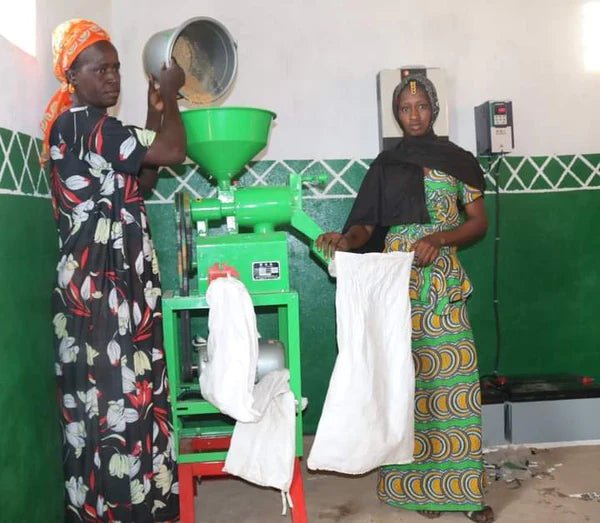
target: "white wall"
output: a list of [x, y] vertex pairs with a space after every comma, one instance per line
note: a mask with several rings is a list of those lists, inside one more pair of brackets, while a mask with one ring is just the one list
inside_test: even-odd
[[118, 114], [125, 121], [140, 124], [145, 120], [146, 85], [140, 59], [143, 46], [153, 32], [173, 27], [192, 16], [210, 16], [224, 22], [239, 43], [239, 69], [237, 81], [225, 104], [265, 107], [277, 111], [278, 117], [266, 158], [303, 158], [372, 157], [378, 152], [375, 80], [377, 70], [411, 64], [445, 67], [448, 77], [452, 139], [470, 149], [474, 149], [473, 106], [489, 99], [512, 99], [514, 104], [517, 153], [534, 154], [599, 152], [600, 148], [600, 74], [584, 72], [581, 27], [581, 7], [584, 2], [579, 0], [430, 0], [422, 3], [411, 0], [228, 0], [130, 0], [126, 1], [92, 0], [68, 1], [38, 0], [38, 57], [30, 58], [0, 37], [0, 72], [3, 80], [0, 125], [36, 134], [42, 109], [57, 85], [51, 71], [50, 32], [57, 23], [74, 16], [91, 17], [111, 31], [123, 65], [123, 92]]
[[37, 53], [35, 57], [30, 56], [0, 36], [0, 77], [2, 81], [0, 104], [0, 126], [40, 137], [39, 123], [48, 100], [59, 85], [53, 74], [52, 66], [51, 33], [55, 26], [68, 19], [79, 17], [92, 19], [110, 30], [111, 0], [87, 0], [69, 1], [37, 0]]
[[[0, 76], [2, 83], [0, 102], [0, 127], [3, 127], [37, 135], [34, 113], [40, 104], [42, 90], [40, 85], [41, 69], [39, 62], [2, 37], [0, 35]], [[38, 118], [38, 123], [41, 118], [41, 113]]]
[[409, 64], [424, 64], [446, 68], [449, 83], [451, 136], [461, 145], [474, 150], [473, 107], [489, 99], [513, 99], [517, 148], [516, 153], [535, 154], [596, 152], [600, 150], [600, 75], [584, 72], [581, 29], [581, 0], [430, 0], [422, 3], [411, 0], [261, 0], [232, 1], [216, 0], [181, 0], [175, 3], [162, 0], [131, 0], [112, 4], [112, 26], [124, 67], [124, 85], [121, 112], [123, 118], [139, 124], [144, 120], [145, 86], [141, 64], [142, 47], [152, 33], [173, 27], [193, 16], [212, 16], [225, 24], [239, 43], [239, 69], [237, 83], [225, 104], [265, 107], [277, 111], [278, 117], [266, 158], [304, 158], [371, 157], [378, 151], [375, 78], [378, 70]]

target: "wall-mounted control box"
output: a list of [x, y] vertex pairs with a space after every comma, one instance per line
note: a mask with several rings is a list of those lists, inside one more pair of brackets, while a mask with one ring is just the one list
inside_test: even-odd
[[475, 122], [477, 153], [479, 155], [486, 155], [508, 153], [514, 149], [514, 135], [512, 101], [488, 101], [475, 107]]

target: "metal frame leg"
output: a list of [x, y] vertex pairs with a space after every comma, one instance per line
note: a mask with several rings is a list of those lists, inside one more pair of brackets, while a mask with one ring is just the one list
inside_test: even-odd
[[180, 512], [180, 523], [195, 523], [194, 489], [194, 479], [193, 464], [180, 464], [178, 467], [179, 480]]
[[293, 508], [291, 509], [292, 523], [307, 523], [308, 521], [306, 507], [300, 458], [296, 458], [295, 461], [294, 472], [290, 490], [290, 494], [293, 504]]

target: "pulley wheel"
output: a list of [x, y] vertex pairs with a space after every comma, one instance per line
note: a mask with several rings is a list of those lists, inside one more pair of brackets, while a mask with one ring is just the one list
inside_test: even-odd
[[[189, 289], [190, 275], [192, 271], [192, 235], [190, 209], [190, 199], [188, 193], [181, 191], [175, 195], [176, 224], [177, 232], [177, 268], [179, 280], [180, 296], [189, 296]], [[189, 310], [182, 310], [180, 314], [180, 354], [181, 376], [183, 382], [190, 382], [193, 378], [192, 361], [192, 350], [191, 319]]]
[[185, 296], [189, 296], [189, 282], [193, 266], [192, 225], [191, 221], [190, 200], [189, 193], [182, 191], [175, 195], [175, 201], [177, 237], [177, 270], [178, 274], [180, 295]]

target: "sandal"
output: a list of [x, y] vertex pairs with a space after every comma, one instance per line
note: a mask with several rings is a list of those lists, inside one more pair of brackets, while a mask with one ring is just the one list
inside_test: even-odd
[[482, 510], [474, 511], [464, 512], [465, 516], [472, 521], [479, 523], [492, 523], [495, 518], [492, 508], [489, 506], [485, 506]]
[[420, 510], [415, 512], [418, 512], [416, 513], [426, 518], [431, 519], [435, 519], [440, 517], [442, 513], [438, 511], [430, 511], [424, 510], [422, 511]]

